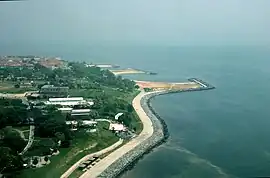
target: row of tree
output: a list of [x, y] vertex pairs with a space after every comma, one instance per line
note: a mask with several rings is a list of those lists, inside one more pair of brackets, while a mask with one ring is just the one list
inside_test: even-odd
[[[27, 109], [21, 100], [11, 99], [1, 99], [0, 102], [0, 149], [1, 152], [0, 157], [0, 173], [8, 174], [19, 170], [23, 168], [23, 161], [22, 156], [18, 154], [23, 150], [27, 143], [20, 134], [18, 130], [12, 128], [10, 125], [18, 126], [30, 124], [35, 124], [35, 137], [40, 138], [39, 141], [35, 141], [27, 154], [29, 153], [29, 156], [48, 155], [52, 153], [52, 149], [57, 149], [59, 140], [61, 142], [60, 146], [65, 147], [69, 147], [72, 139], [72, 135], [69, 129], [65, 123], [66, 118], [54, 107], [48, 107], [43, 110], [44, 111], [31, 107]], [[29, 124], [29, 118], [33, 118], [34, 122]]]
[[21, 100], [19, 99], [2, 99], [4, 98], [0, 99], [0, 129], [5, 127], [7, 126], [11, 126], [18, 125], [27, 124], [28, 120], [27, 121], [28, 115], [27, 106], [23, 104]]

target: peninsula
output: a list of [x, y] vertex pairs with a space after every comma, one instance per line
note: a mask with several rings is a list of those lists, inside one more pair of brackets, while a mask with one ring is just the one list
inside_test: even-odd
[[82, 178], [91, 178], [102, 177], [111, 178], [119, 176], [124, 171], [146, 153], [150, 151], [153, 147], [157, 146], [163, 142], [168, 138], [169, 134], [165, 123], [154, 110], [150, 104], [150, 100], [155, 96], [169, 93], [174, 92], [194, 91], [214, 89], [214, 87], [208, 84], [203, 81], [198, 79], [193, 78], [188, 80], [190, 82], [176, 83], [157, 82], [141, 81], [136, 81], [136, 84], [140, 86], [141, 92], [133, 100], [132, 104], [140, 119], [143, 124], [143, 129], [141, 133], [136, 137], [104, 158], [99, 162], [94, 165], [79, 177]]
[[[147, 73], [136, 69], [118, 70], [109, 69], [106, 67], [114, 65], [97, 65], [64, 61], [57, 58], [48, 58], [33, 56], [8, 56], [0, 69], [1, 82], [0, 87], [1, 123], [1, 135], [0, 149], [7, 154], [0, 159], [3, 174], [9, 176], [15, 172], [20, 177], [59, 177], [63, 178], [72, 177], [115, 177], [119, 175], [144, 154], [167, 139], [169, 135], [165, 122], [155, 112], [151, 106], [150, 101], [154, 96], [174, 92], [193, 91], [213, 89], [214, 87], [198, 79], [193, 78], [186, 82], [177, 82], [171, 83], [165, 82], [133, 81], [121, 77], [122, 74], [141, 73]], [[6, 167], [5, 160], [13, 163], [14, 167]], [[60, 65], [51, 66], [51, 60]], [[10, 143], [17, 143], [16, 145]]]

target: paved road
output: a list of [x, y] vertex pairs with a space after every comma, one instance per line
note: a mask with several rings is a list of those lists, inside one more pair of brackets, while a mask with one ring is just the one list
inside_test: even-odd
[[114, 162], [120, 158], [140, 144], [142, 142], [148, 139], [153, 133], [153, 128], [152, 123], [150, 119], [146, 114], [141, 106], [140, 102], [143, 97], [148, 94], [152, 93], [154, 92], [144, 93], [146, 92], [141, 92], [140, 94], [135, 97], [132, 104], [143, 124], [143, 129], [141, 133], [136, 137], [127, 143], [110, 154], [95, 165], [83, 174], [80, 178], [95, 178], [97, 177], [107, 168]]
[[66, 178], [70, 176], [74, 170], [78, 168], [80, 164], [88, 160], [88, 159], [93, 157], [94, 156], [99, 156], [104, 154], [113, 150], [119, 146], [123, 143], [123, 139], [119, 139], [119, 141], [112, 145], [104, 149], [94, 153], [87, 155], [86, 156], [82, 158], [78, 161], [63, 174], [62, 175], [60, 178]]
[[21, 153], [18, 154], [22, 155], [31, 147], [34, 140], [34, 132], [35, 126], [31, 125], [30, 127], [29, 136], [28, 142], [26, 146]]
[[25, 93], [21, 94], [8, 94], [0, 93], [0, 97], [8, 98], [15, 99], [21, 99], [25, 97]]
[[107, 122], [111, 123], [111, 120], [105, 119], [96, 119], [95, 121]]
[[[15, 99], [22, 99], [22, 101], [23, 103], [28, 105], [28, 103], [25, 97], [25, 94], [27, 93], [19, 94], [8, 94], [0, 93], [0, 97]], [[35, 126], [31, 125], [30, 127], [29, 136], [28, 142], [26, 146], [21, 153], [18, 154], [23, 155], [32, 145], [34, 138], [34, 132]]]

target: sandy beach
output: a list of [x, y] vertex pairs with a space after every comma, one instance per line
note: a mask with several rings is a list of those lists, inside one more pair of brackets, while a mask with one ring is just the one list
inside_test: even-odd
[[144, 96], [154, 92], [144, 93], [146, 92], [141, 92], [140, 94], [135, 97], [132, 103], [134, 108], [135, 109], [143, 124], [143, 129], [141, 133], [136, 137], [130, 141], [126, 144], [116, 150], [103, 159], [90, 169], [83, 174], [80, 178], [95, 178], [97, 177], [114, 162], [120, 158], [133, 149], [141, 143], [149, 138], [153, 133], [153, 128], [152, 123], [150, 119], [146, 114], [141, 105], [141, 100]]
[[[134, 138], [124, 145], [117, 149], [101, 160], [96, 164], [81, 175], [80, 178], [94, 178], [98, 177], [102, 174], [107, 171], [108, 168], [112, 165], [117, 162], [117, 163], [129, 153], [135, 150], [135, 148], [141, 145], [146, 145], [141, 143], [146, 143], [152, 138], [154, 143], [159, 141], [155, 140], [157, 138], [153, 138], [154, 132], [157, 128], [156, 127], [154, 131], [154, 121], [152, 124], [152, 119], [149, 118], [149, 111], [144, 110], [141, 100], [148, 96], [155, 94], [162, 93], [165, 91], [171, 91], [171, 89], [176, 89], [180, 91], [187, 89], [195, 89], [201, 86], [193, 82], [177, 83], [155, 82], [143, 81], [134, 81], [139, 85], [142, 90], [133, 100], [132, 104], [143, 125], [143, 130], [138, 136]], [[143, 88], [148, 86], [156, 91], [148, 92], [144, 92]], [[72, 171], [77, 168], [74, 166], [68, 170], [64, 177], [70, 175]], [[151, 147], [150, 145], [145, 147]], [[147, 116], [146, 111], [148, 114]], [[159, 135], [158, 138], [159, 140]]]
[[151, 88], [155, 90], [165, 90], [176, 89], [178, 90], [192, 88], [199, 88], [200, 86], [199, 84], [192, 82], [180, 82], [176, 83], [164, 82], [159, 82], [145, 81], [141, 81], [135, 80], [136, 84], [141, 88]]

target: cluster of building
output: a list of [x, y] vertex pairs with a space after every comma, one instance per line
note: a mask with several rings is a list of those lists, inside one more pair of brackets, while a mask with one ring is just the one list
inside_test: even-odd
[[[68, 97], [66, 98], [50, 98], [46, 101], [43, 103], [48, 106], [49, 105], [56, 106], [58, 110], [62, 112], [64, 114], [70, 114], [70, 115], [73, 120], [66, 121], [66, 124], [70, 126], [70, 129], [74, 131], [78, 129], [79, 125], [81, 127], [87, 127], [92, 128], [88, 131], [92, 132], [96, 131], [95, 127], [97, 126], [97, 122], [96, 121], [88, 120], [81, 120], [79, 123], [78, 119], [82, 116], [89, 116], [91, 111], [90, 107], [94, 105], [94, 102], [90, 99], [85, 99], [82, 97]], [[84, 109], [75, 109], [79, 107], [80, 108], [86, 108]], [[75, 117], [79, 117], [76, 119], [74, 119]]]
[[91, 128], [87, 131], [92, 132], [96, 132], [96, 130], [97, 122], [95, 121], [87, 120], [83, 120], [79, 123], [78, 121], [74, 120], [70, 121], [66, 121], [66, 124], [69, 125], [71, 130], [74, 131], [78, 130], [79, 125], [80, 123], [80, 127], [86, 127]]
[[47, 57], [29, 56], [0, 56], [0, 67], [33, 67], [35, 63], [36, 64], [39, 64], [45, 67], [54, 69], [55, 68], [62, 68], [66, 67], [66, 63], [60, 58], [56, 57]]
[[51, 85], [46, 85], [42, 86], [39, 92], [39, 94], [47, 97], [64, 97], [68, 96], [68, 94], [69, 88], [67, 87], [63, 87]]
[[51, 105], [58, 106], [58, 110], [59, 110], [64, 113], [70, 113], [72, 117], [73, 116], [79, 116], [83, 115], [85, 116], [89, 115], [90, 111], [90, 109], [74, 109], [75, 106], [82, 106], [86, 107], [94, 105], [94, 102], [91, 100], [86, 100], [82, 97], [69, 97], [67, 98], [49, 98], [49, 100], [45, 102], [44, 101], [45, 105]]
[[[72, 119], [67, 121], [66, 120], [66, 124], [70, 126], [71, 130], [77, 130], [79, 126], [80, 127], [90, 127], [89, 131], [91, 132], [95, 132], [96, 131], [95, 127], [97, 126], [97, 122], [92, 120], [81, 120], [81, 118], [86, 118], [90, 115], [91, 111], [90, 107], [94, 105], [94, 101], [91, 99], [85, 99], [82, 97], [69, 97], [68, 92], [69, 88], [67, 87], [59, 87], [51, 85], [45, 85], [41, 87], [40, 91], [35, 93], [33, 92], [28, 94], [28, 96], [44, 98], [44, 97], [48, 98], [48, 100], [44, 102], [43, 102], [45, 106], [50, 106], [48, 105], [56, 106], [58, 110], [62, 112], [64, 114], [68, 114], [70, 115]], [[100, 119], [100, 121], [106, 121], [110, 122], [109, 130], [111, 130], [117, 133], [129, 131], [128, 130], [123, 124], [117, 122], [118, 119], [120, 117], [124, 114], [123, 113], [119, 113], [115, 115], [115, 120], [116, 122], [112, 122], [109, 120], [104, 119]], [[80, 122], [77, 121], [80, 120]]]
[[26, 96], [28, 96], [34, 98], [42, 98], [59, 97], [66, 97], [68, 96], [69, 88], [69, 87], [58, 86], [50, 85], [45, 85], [41, 87], [39, 91], [27, 92]]

